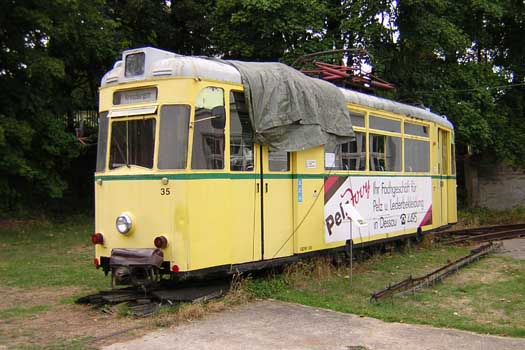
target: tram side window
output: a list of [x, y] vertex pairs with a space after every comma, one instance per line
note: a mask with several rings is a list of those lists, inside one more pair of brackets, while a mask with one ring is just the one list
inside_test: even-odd
[[401, 171], [401, 161], [402, 157], [401, 150], [401, 138], [391, 136], [374, 134], [370, 134], [370, 171]]
[[430, 145], [428, 141], [424, 141], [408, 139], [405, 139], [405, 172], [430, 172]]
[[365, 170], [366, 158], [366, 148], [365, 133], [355, 132], [356, 140], [346, 143], [337, 145], [334, 149], [329, 149], [325, 147], [325, 169], [330, 170]]
[[223, 89], [215, 87], [206, 87], [200, 92], [195, 103], [195, 114], [193, 126], [193, 133], [192, 169], [224, 169], [224, 149], [225, 145], [224, 126], [224, 93]]
[[370, 115], [369, 120], [369, 128], [393, 132], [397, 132], [400, 133], [401, 131], [401, 122], [397, 120], [394, 120]]
[[364, 113], [360, 112], [350, 111], [350, 115], [352, 124], [352, 126], [357, 127], [365, 127], [365, 117]]
[[158, 165], [158, 169], [185, 169], [187, 160], [188, 136], [189, 129], [190, 109], [190, 105], [166, 105], [161, 108], [160, 119], [159, 152]]
[[110, 161], [109, 168], [113, 169], [121, 167], [133, 165], [152, 169], [153, 165], [155, 138], [155, 126], [156, 122], [154, 118], [148, 118], [146, 119], [118, 120], [112, 121], [110, 152]]
[[288, 152], [275, 152], [271, 151], [268, 153], [269, 169], [270, 171], [274, 171], [285, 172], [290, 170], [290, 157]]
[[97, 152], [96, 171], [100, 172], [105, 170], [105, 166], [107, 150], [108, 126], [109, 122], [108, 117], [108, 112], [102, 112], [99, 116], [99, 128], [98, 137]]
[[451, 145], [451, 173], [452, 175], [456, 175], [456, 168], [455, 151], [455, 145], [453, 142]]
[[429, 131], [427, 126], [411, 123], [405, 122], [404, 130], [405, 134], [413, 135], [417, 136], [428, 137], [429, 135]]
[[252, 171], [254, 168], [253, 137], [253, 133], [245, 100], [244, 94], [241, 92], [230, 92], [230, 169], [233, 171]]

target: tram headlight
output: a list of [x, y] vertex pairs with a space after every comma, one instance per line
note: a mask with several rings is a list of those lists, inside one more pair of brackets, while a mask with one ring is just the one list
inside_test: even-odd
[[131, 216], [128, 214], [124, 213], [117, 217], [116, 222], [116, 228], [118, 232], [122, 234], [126, 234], [131, 231], [133, 223], [132, 222]]

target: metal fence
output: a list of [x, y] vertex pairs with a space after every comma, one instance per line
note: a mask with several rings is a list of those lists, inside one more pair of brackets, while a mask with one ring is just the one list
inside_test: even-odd
[[74, 118], [74, 126], [77, 128], [98, 128], [98, 121], [99, 115], [97, 111], [90, 110], [86, 110], [84, 111], [76, 111], [73, 116]]

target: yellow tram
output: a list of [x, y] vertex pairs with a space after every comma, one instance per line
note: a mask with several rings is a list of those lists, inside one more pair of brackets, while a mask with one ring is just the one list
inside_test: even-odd
[[99, 138], [95, 180], [95, 232], [92, 237], [96, 253], [95, 264], [107, 273], [112, 272], [118, 283], [124, 284], [157, 278], [160, 273], [181, 276], [218, 270], [231, 271], [253, 269], [263, 263], [278, 263], [306, 255], [344, 247], [349, 240], [358, 245], [393, 239], [428, 231], [456, 222], [456, 186], [453, 127], [447, 119], [423, 109], [340, 88], [352, 121], [355, 139], [332, 148], [323, 145], [293, 152], [272, 152], [267, 145], [255, 143], [241, 77], [238, 69], [223, 62], [183, 56], [152, 48], [126, 50], [121, 60], [103, 77], [100, 92]]

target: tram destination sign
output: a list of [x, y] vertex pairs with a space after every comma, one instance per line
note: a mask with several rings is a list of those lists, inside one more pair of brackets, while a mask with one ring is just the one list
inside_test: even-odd
[[147, 88], [127, 90], [116, 91], [113, 96], [113, 104], [116, 105], [137, 104], [155, 102], [157, 99], [157, 88], [151, 87], [152, 88]]
[[[324, 214], [325, 242], [329, 243], [343, 241], [350, 239], [359, 240], [373, 235], [404, 231], [432, 224], [432, 185], [430, 177], [352, 177], [330, 176], [325, 178], [324, 195]], [[357, 222], [363, 220], [368, 224], [364, 226]]]

